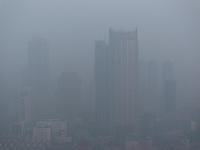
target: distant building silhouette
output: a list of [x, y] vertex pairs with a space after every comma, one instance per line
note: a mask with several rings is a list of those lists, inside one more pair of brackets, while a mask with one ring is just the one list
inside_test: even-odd
[[25, 86], [21, 89], [20, 94], [20, 120], [23, 121], [29, 121], [33, 119], [32, 117], [33, 105], [32, 107], [33, 101], [33, 97], [32, 88], [29, 86]]
[[167, 80], [164, 82], [164, 86], [165, 102], [165, 109], [168, 111], [170, 111], [174, 109], [175, 108], [176, 92], [176, 80]]
[[57, 119], [51, 118], [52, 119], [47, 119], [41, 120], [36, 122], [36, 127], [40, 127], [39, 128], [43, 126], [49, 127], [51, 128], [50, 133], [51, 131], [51, 137], [55, 137], [60, 131], [66, 131], [67, 129], [67, 123], [66, 121], [61, 119]]
[[147, 82], [148, 98], [148, 105], [152, 106], [154, 107], [157, 101], [158, 91], [158, 66], [156, 61], [152, 60], [148, 62], [147, 73]]
[[11, 129], [11, 134], [14, 135], [20, 136], [18, 135], [23, 136], [24, 124], [24, 122], [16, 122], [12, 124], [11, 125], [10, 129], [11, 127], [10, 131]]
[[141, 121], [140, 124], [141, 132], [141, 136], [146, 138], [147, 137], [153, 137], [155, 134], [156, 126], [155, 115], [149, 112], [147, 113], [143, 113], [140, 117]]
[[43, 141], [51, 141], [51, 126], [45, 125], [39, 125], [35, 127], [34, 126], [33, 133], [33, 134], [38, 140]]
[[163, 81], [169, 80], [173, 80], [173, 63], [169, 61], [165, 61], [165, 63], [164, 61], [162, 65], [163, 69]]
[[138, 101], [138, 82], [139, 78], [138, 75], [139, 71], [138, 53], [138, 48], [137, 29], [133, 31], [115, 31], [110, 29], [109, 34], [109, 41], [108, 45], [103, 41], [97, 41], [95, 44], [95, 74], [96, 96], [96, 114], [97, 124], [101, 130], [105, 131], [108, 135], [108, 131], [123, 131], [131, 133], [136, 133], [137, 129], [137, 125]]
[[81, 79], [77, 74], [76, 72], [69, 70], [64, 70], [61, 75], [58, 79], [58, 90], [59, 98], [58, 103], [57, 110], [59, 113], [59, 114], [63, 115], [68, 118], [79, 117], [80, 115], [81, 97]]
[[168, 111], [174, 110], [175, 106], [176, 96], [176, 85], [177, 81], [173, 79], [173, 63], [169, 61], [165, 61], [163, 64], [163, 76], [164, 92], [165, 110]]
[[140, 60], [139, 63], [139, 95], [140, 103], [144, 105], [145, 103], [146, 105], [147, 95], [147, 84], [146, 86], [147, 78], [146, 63], [144, 61]]
[[106, 45], [105, 41], [96, 41], [95, 44], [95, 96], [96, 104], [95, 102], [96, 108], [95, 107], [96, 112], [96, 116], [97, 124], [98, 128], [103, 129], [109, 131], [110, 125], [111, 112], [110, 105], [110, 99], [109, 95], [110, 89], [110, 75], [109, 77], [110, 63], [109, 59], [110, 55], [110, 52], [107, 45]]

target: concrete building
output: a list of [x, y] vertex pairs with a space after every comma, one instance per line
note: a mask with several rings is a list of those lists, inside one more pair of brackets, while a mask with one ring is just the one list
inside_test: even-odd
[[24, 122], [17, 122], [12, 124], [11, 125], [11, 135], [15, 135], [20, 136], [18, 135], [23, 136], [24, 134]]
[[147, 101], [149, 102], [147, 102], [150, 107], [155, 107], [155, 106], [157, 102], [158, 94], [158, 65], [156, 61], [152, 60], [148, 62], [147, 71], [147, 87], [148, 99]]
[[58, 113], [62, 115], [67, 118], [71, 118], [78, 117], [80, 116], [81, 96], [81, 79], [77, 74], [77, 73], [71, 70], [65, 69], [67, 70], [63, 71], [61, 75], [58, 79], [58, 89], [59, 99], [57, 109]]
[[32, 112], [33, 108], [32, 107], [33, 97], [32, 88], [29, 86], [25, 86], [21, 89], [20, 94], [20, 120], [23, 121], [28, 121], [32, 120]]
[[110, 86], [110, 78], [109, 74], [110, 66], [110, 51], [108, 48], [108, 46], [105, 41], [96, 41], [95, 44], [95, 99], [96, 101], [95, 106], [96, 116], [97, 128], [102, 132], [103, 129], [105, 133], [109, 131], [110, 123], [111, 116], [109, 115], [111, 114], [110, 110], [110, 102], [109, 98]]
[[26, 122], [24, 121], [20, 121], [22, 122], [15, 122], [10, 125], [10, 131], [11, 135], [14, 135], [19, 136], [19, 135], [23, 137], [28, 136], [33, 136], [33, 128], [35, 127], [35, 123], [34, 121], [30, 121]]
[[107, 131], [127, 131], [136, 133], [137, 122], [138, 102], [138, 79], [139, 81], [138, 72], [138, 48], [137, 29], [133, 31], [115, 31], [110, 29], [109, 34], [109, 40], [107, 45], [104, 41], [97, 41], [95, 45], [95, 75], [96, 97], [96, 115], [97, 123], [101, 129], [108, 133]]
[[45, 115], [49, 113], [49, 109], [50, 109], [47, 104], [49, 104], [48, 93], [47, 95], [48, 90], [49, 78], [49, 45], [47, 41], [39, 37], [35, 37], [37, 36], [33, 37], [31, 41], [28, 42], [28, 66], [27, 70], [28, 74], [28, 85], [31, 86], [31, 87], [33, 91], [34, 101], [33, 106], [34, 110], [38, 110], [36, 111], [34, 111], [33, 115], [34, 119], [38, 119], [43, 115]]
[[34, 128], [34, 132], [33, 132], [35, 137], [39, 140], [42, 141], [51, 141], [51, 137], [52, 139], [51, 134], [51, 127], [47, 125], [39, 125], [35, 127]]
[[168, 111], [174, 110], [175, 106], [176, 94], [176, 80], [166, 80], [164, 83], [164, 89], [165, 105], [165, 110]]
[[145, 62], [141, 60], [139, 62], [139, 96], [140, 104], [145, 105], [147, 104], [146, 99], [147, 101], [147, 86], [146, 88], [147, 84], [146, 86], [147, 79], [146, 62]]
[[66, 131], [67, 129], [67, 122], [65, 120], [57, 119], [44, 119], [46, 120], [37, 121], [36, 126], [40, 127], [42, 126], [46, 126], [50, 127], [51, 131], [51, 136], [53, 137], [57, 136], [55, 135], [61, 131]]

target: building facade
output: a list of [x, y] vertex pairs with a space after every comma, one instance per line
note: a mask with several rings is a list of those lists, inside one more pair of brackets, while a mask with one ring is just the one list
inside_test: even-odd
[[165, 61], [162, 66], [163, 68], [163, 76], [164, 98], [164, 102], [165, 110], [168, 111], [173, 111], [175, 109], [176, 97], [176, 86], [177, 82], [178, 81], [174, 80], [173, 75], [173, 63], [169, 61]]
[[107, 45], [104, 41], [97, 41], [95, 45], [95, 75], [96, 97], [96, 114], [97, 124], [100, 128], [106, 132], [109, 131], [117, 131], [128, 130], [132, 132], [136, 132], [137, 123], [138, 103], [138, 48], [137, 29], [133, 31], [115, 31], [110, 29], [109, 34], [109, 40]]
[[95, 106], [97, 127], [102, 133], [102, 130], [106, 130], [103, 132], [107, 132], [109, 131], [110, 123], [110, 113], [111, 115], [110, 108], [110, 102], [109, 98], [110, 86], [110, 79], [109, 75], [110, 65], [110, 51], [108, 48], [108, 46], [105, 41], [96, 41], [95, 46], [95, 101], [96, 99]]
[[58, 88], [59, 100], [57, 104], [57, 112], [61, 115], [67, 118], [71, 118], [78, 117], [80, 116], [81, 98], [81, 79], [77, 74], [76, 72], [69, 70], [64, 70], [61, 75], [58, 79]]
[[147, 95], [148, 93], [147, 103], [150, 107], [155, 108], [155, 106], [158, 102], [158, 65], [156, 61], [152, 60], [148, 62], [147, 69]]
[[32, 108], [33, 98], [32, 88], [29, 86], [25, 86], [21, 89], [20, 94], [20, 120], [23, 121], [29, 121], [33, 119], [32, 116], [33, 106]]
[[51, 136], [54, 137], [61, 131], [66, 131], [67, 129], [67, 122], [65, 120], [57, 119], [47, 119], [43, 120], [37, 121], [36, 125], [39, 127], [44, 126], [49, 126], [51, 129]]
[[42, 125], [34, 127], [33, 132], [34, 135], [38, 140], [43, 141], [41, 140], [46, 141], [51, 141], [51, 137], [52, 139], [51, 134], [51, 127], [46, 125]]

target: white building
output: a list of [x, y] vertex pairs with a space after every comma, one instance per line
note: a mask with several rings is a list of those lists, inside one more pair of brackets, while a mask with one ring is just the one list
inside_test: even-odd
[[60, 131], [67, 130], [67, 122], [63, 120], [59, 119], [47, 119], [39, 121], [35, 124], [38, 126], [49, 126], [51, 128], [51, 132], [52, 136], [54, 136]]
[[51, 141], [51, 127], [47, 125], [39, 125], [35, 127], [34, 128], [34, 135], [37, 139], [45, 141]]

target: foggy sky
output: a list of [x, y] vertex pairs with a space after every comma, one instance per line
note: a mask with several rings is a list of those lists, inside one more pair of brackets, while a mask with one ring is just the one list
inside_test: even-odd
[[127, 0], [77, 0], [0, 0], [0, 35], [1, 61], [6, 78], [10, 82], [17, 84], [20, 82], [20, 72], [22, 68], [27, 66], [27, 42], [31, 40], [32, 36], [37, 35], [49, 41], [50, 51], [50, 70], [52, 82], [58, 77], [64, 69], [66, 65], [72, 65], [77, 72], [83, 77], [84, 83], [89, 83], [92, 79], [94, 63], [94, 44], [95, 40], [103, 39], [108, 40], [108, 31], [110, 27], [117, 30], [133, 30], [136, 26], [138, 30], [139, 47], [140, 59], [147, 61], [154, 59], [160, 63], [166, 60], [171, 60], [174, 64], [176, 76], [179, 80], [187, 80], [192, 86], [197, 87], [195, 90], [200, 87], [200, 16], [200, 1], [196, 0]]

